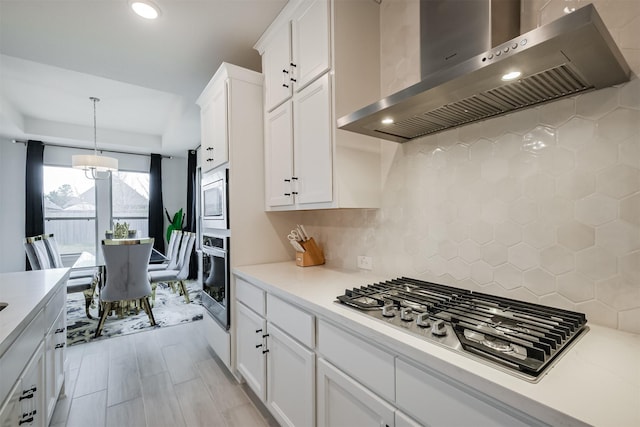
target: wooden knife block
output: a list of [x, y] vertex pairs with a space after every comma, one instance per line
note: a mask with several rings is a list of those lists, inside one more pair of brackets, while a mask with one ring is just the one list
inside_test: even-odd
[[296, 252], [296, 265], [303, 267], [310, 266], [321, 265], [325, 263], [324, 255], [322, 250], [316, 243], [312, 237], [308, 240], [303, 242], [299, 242], [301, 246], [305, 249], [305, 252]]

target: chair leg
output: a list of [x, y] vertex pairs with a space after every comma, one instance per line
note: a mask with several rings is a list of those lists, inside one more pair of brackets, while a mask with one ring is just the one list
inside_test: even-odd
[[97, 326], [94, 338], [98, 338], [101, 334], [102, 329], [107, 316], [111, 309], [111, 302], [104, 302], [102, 308], [102, 310], [99, 322]]
[[140, 300], [143, 307], [149, 318], [151, 326], [155, 326], [156, 324], [149, 301], [149, 297], [144, 297]]
[[186, 303], [189, 304], [190, 302], [189, 294], [185, 284], [183, 280], [180, 280], [179, 282], [179, 286], [180, 292], [184, 295]]
[[155, 303], [155, 299], [156, 293], [157, 284], [158, 283], [155, 282], [151, 283], [152, 293], [151, 307], [153, 307]]

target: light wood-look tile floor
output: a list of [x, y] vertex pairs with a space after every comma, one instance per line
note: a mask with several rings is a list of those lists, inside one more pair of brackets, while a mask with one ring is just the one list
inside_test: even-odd
[[239, 384], [210, 349], [202, 335], [200, 321], [73, 346], [67, 348], [67, 371], [64, 394], [58, 401], [50, 425], [57, 427], [162, 427], [194, 427], [199, 426], [258, 427], [277, 426], [277, 422], [244, 386]]

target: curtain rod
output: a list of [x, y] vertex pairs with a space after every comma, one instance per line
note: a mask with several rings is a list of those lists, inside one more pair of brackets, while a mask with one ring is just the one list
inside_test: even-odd
[[[52, 146], [66, 148], [76, 149], [93, 150], [93, 148], [89, 148], [69, 145], [49, 143], [39, 141], [45, 146]], [[97, 149], [101, 153], [105, 152], [132, 155], [145, 156], [150, 157], [150, 154], [145, 154], [114, 150], [104, 149]], [[14, 144], [17, 143], [23, 144], [26, 146], [28, 141], [22, 140], [13, 139], [12, 141]], [[162, 155], [161, 158], [166, 159], [172, 159], [172, 156], [168, 156]]]

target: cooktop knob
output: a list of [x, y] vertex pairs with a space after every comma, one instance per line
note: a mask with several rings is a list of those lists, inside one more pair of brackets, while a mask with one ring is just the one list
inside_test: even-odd
[[395, 315], [395, 308], [394, 304], [391, 302], [389, 303], [384, 305], [382, 309], [382, 315], [385, 317], [394, 317]]
[[401, 320], [406, 321], [411, 321], [415, 318], [414, 317], [412, 313], [412, 309], [408, 307], [402, 307], [401, 310], [400, 314]]
[[426, 312], [419, 314], [416, 319], [416, 325], [422, 328], [426, 328], [431, 326], [431, 324], [428, 318], [429, 313]]
[[447, 332], [444, 321], [440, 320], [436, 320], [433, 324], [431, 331], [432, 334], [438, 336], [446, 336]]

